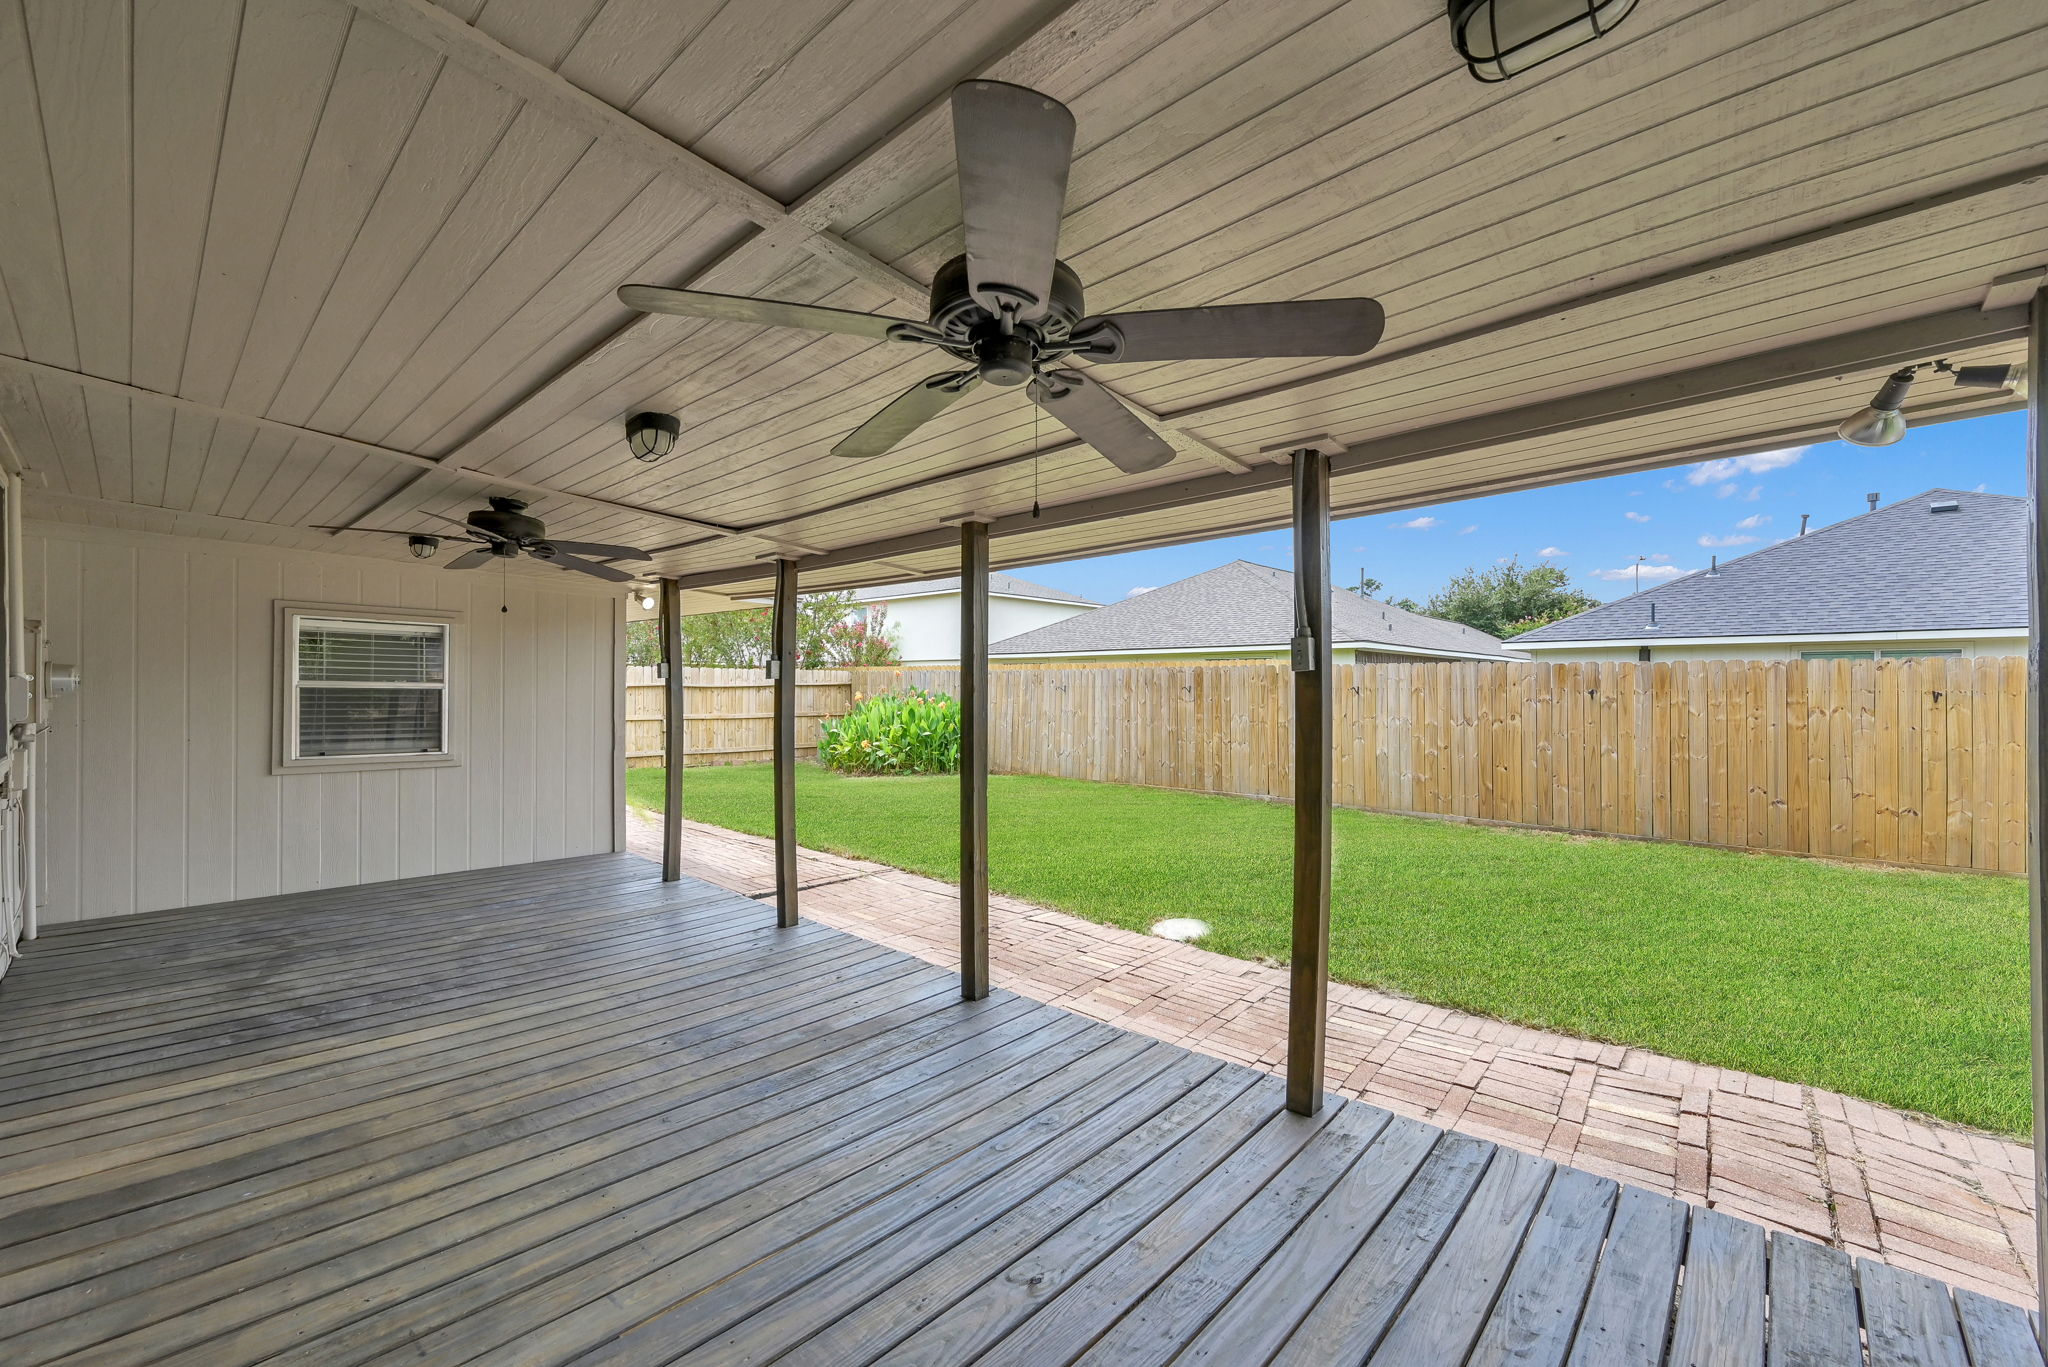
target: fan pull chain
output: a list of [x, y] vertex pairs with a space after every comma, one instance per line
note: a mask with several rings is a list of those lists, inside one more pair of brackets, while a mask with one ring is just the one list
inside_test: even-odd
[[1039, 479], [1042, 448], [1040, 434], [1040, 411], [1035, 404], [1033, 410], [1033, 463], [1032, 467], [1034, 499], [1031, 511], [1032, 520], [1038, 520], [1041, 514], [1039, 495]]

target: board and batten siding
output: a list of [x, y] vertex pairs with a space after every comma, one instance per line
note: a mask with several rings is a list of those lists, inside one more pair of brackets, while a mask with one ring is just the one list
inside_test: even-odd
[[[51, 702], [51, 732], [41, 741], [39, 815], [43, 924], [604, 852], [620, 847], [622, 599], [524, 574], [460, 573], [362, 558], [39, 523], [25, 536], [25, 615], [44, 622], [50, 660], [79, 666], [80, 688]], [[275, 604], [281, 600], [459, 612], [462, 632], [452, 682], [467, 721], [459, 763], [448, 767], [353, 772], [272, 774], [273, 718], [278, 694]]]

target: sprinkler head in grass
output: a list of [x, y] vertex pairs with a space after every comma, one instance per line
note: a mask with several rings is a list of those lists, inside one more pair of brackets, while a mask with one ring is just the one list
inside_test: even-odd
[[1207, 935], [1211, 929], [1206, 922], [1193, 918], [1168, 918], [1155, 923], [1151, 928], [1151, 933], [1157, 936], [1184, 943], [1195, 941]]

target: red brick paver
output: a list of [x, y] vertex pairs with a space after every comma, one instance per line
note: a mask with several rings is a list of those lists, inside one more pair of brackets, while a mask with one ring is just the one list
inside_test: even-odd
[[[1394, 1111], [1824, 1241], [1850, 1251], [2022, 1304], [2033, 1302], [2034, 1198], [2030, 1149], [2007, 1140], [1818, 1089], [1687, 1062], [1638, 1049], [1543, 1032], [1346, 984], [1332, 984], [1327, 1074], [1332, 1088]], [[1286, 971], [1078, 918], [1005, 897], [991, 898], [991, 952], [997, 985], [1152, 1037], [1271, 1071], [1281, 1069], [1285, 1045]], [[800, 860], [804, 916], [943, 965], [957, 965], [957, 899], [953, 886], [879, 865], [806, 850]], [[690, 822], [687, 871], [754, 897], [773, 893], [772, 844], [758, 838]], [[629, 813], [629, 848], [658, 859], [660, 822]]]

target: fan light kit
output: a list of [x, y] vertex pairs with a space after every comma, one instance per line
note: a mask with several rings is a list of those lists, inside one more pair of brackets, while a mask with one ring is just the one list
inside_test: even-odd
[[328, 526], [314, 529], [335, 532], [358, 532], [406, 537], [412, 555], [422, 559], [431, 558], [443, 540], [455, 538], [477, 546], [446, 564], [447, 570], [472, 570], [496, 560], [510, 560], [521, 554], [556, 567], [619, 583], [631, 583], [641, 576], [584, 557], [651, 561], [649, 553], [629, 546], [546, 539], [544, 522], [527, 514], [528, 503], [518, 498], [490, 496], [488, 508], [471, 511], [464, 522], [432, 513], [423, 514], [461, 529], [462, 535], [453, 538], [397, 530]]
[[1476, 79], [1489, 83], [1501, 82], [1599, 38], [1619, 24], [1634, 8], [1637, 0], [1450, 0], [1449, 10], [1455, 47]]
[[1836, 430], [1841, 439], [1859, 445], [1877, 447], [1892, 445], [1902, 439], [1908, 429], [1902, 405], [1920, 369], [1950, 375], [1957, 386], [2011, 390], [2016, 397], [2025, 397], [2029, 378], [2024, 364], [1953, 366], [1946, 358], [1932, 362], [1905, 366], [1889, 375], [1868, 406], [1840, 422]]
[[680, 432], [680, 420], [672, 414], [653, 412], [639, 412], [627, 417], [626, 424], [628, 447], [635, 459], [650, 463], [661, 459], [673, 451]]
[[1175, 459], [1175, 448], [1071, 360], [1129, 363], [1360, 355], [1378, 344], [1385, 322], [1379, 303], [1363, 298], [1236, 304], [1092, 316], [1085, 311], [1082, 280], [1056, 253], [1075, 134], [1072, 112], [1047, 95], [1020, 86], [976, 79], [955, 87], [951, 99], [966, 251], [939, 267], [931, 287], [928, 320], [899, 319], [824, 307], [634, 284], [619, 289], [621, 302], [640, 311], [831, 332], [935, 348], [966, 367], [928, 377], [894, 400], [833, 447], [833, 454], [856, 459], [882, 456], [981, 383], [1018, 389], [1126, 474], [1153, 470]]

